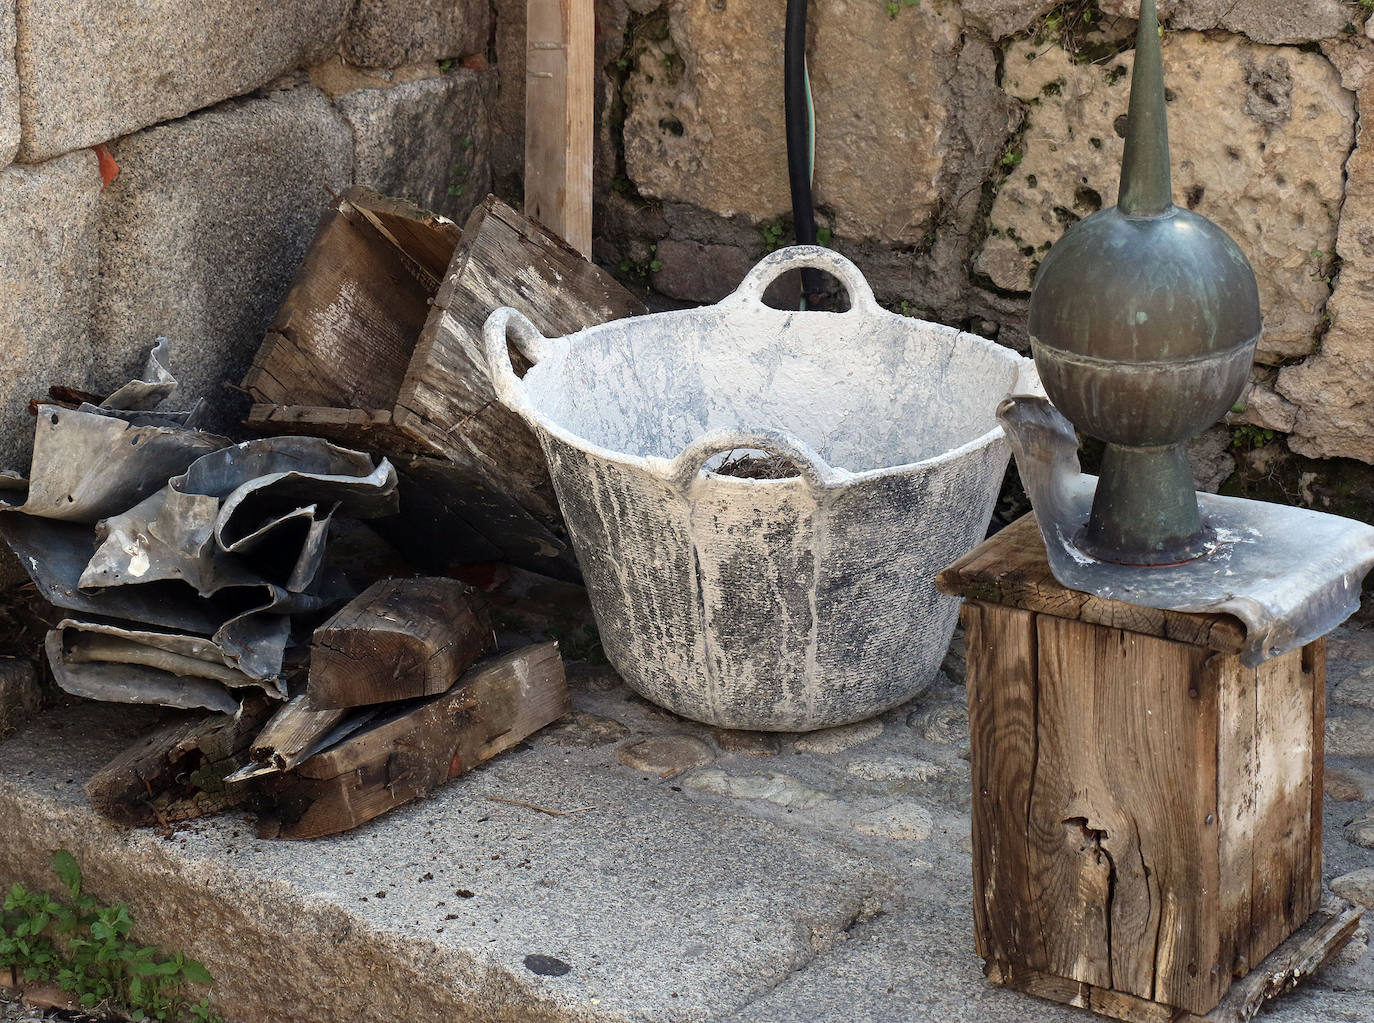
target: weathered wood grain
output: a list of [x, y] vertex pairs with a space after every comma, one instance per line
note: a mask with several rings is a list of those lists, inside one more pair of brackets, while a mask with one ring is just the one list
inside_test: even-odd
[[313, 744], [337, 725], [348, 712], [344, 709], [323, 709], [315, 705], [308, 694], [301, 694], [291, 699], [276, 712], [252, 743], [250, 749], [250, 759], [257, 764], [270, 764], [278, 770], [289, 770], [301, 762], [307, 755]]
[[431, 695], [447, 691], [494, 639], [488, 614], [474, 605], [472, 587], [444, 576], [379, 580], [313, 632], [307, 693], [310, 703], [318, 709], [354, 707]]
[[445, 694], [406, 703], [337, 745], [306, 760], [293, 771], [256, 780], [264, 808], [263, 835], [291, 839], [313, 838], [345, 831], [422, 795], [517, 743], [567, 712], [569, 702], [562, 662], [555, 643], [529, 647], [477, 665]]
[[[242, 384], [257, 403], [270, 405], [327, 406], [378, 413], [391, 411], [424, 323], [437, 277], [432, 273], [433, 248], [457, 243], [457, 226], [415, 209], [407, 239], [428, 235], [419, 257], [399, 247], [394, 233], [406, 218], [405, 206], [358, 187], [350, 190], [326, 213], [293, 284]], [[377, 225], [390, 226], [385, 234]]]
[[[475, 470], [499, 492], [511, 497], [541, 522], [562, 524], [541, 447], [521, 418], [500, 404], [489, 382], [481, 330], [491, 311], [509, 304], [527, 316], [545, 336], [557, 337], [613, 319], [645, 312], [644, 306], [615, 281], [557, 237], [491, 196], [471, 214], [416, 348], [397, 401], [393, 422], [435, 453]], [[517, 358], [518, 369], [529, 365]]]
[[1029, 866], [1028, 838], [1024, 824], [1028, 818], [1034, 771], [1038, 761], [1035, 720], [1037, 699], [1037, 664], [1035, 616], [1030, 613], [969, 602], [963, 610], [968, 666], [968, 691], [973, 777], [972, 825], [975, 885], [974, 909], [975, 937], [979, 954], [988, 960], [1045, 969], [1046, 959], [1037, 904]]
[[996, 543], [984, 543], [937, 575], [937, 587], [944, 593], [1004, 606], [1017, 607], [1070, 620], [1079, 620], [1231, 653], [1240, 653], [1246, 635], [1241, 621], [1225, 614], [1193, 614], [1148, 608], [1067, 589], [1055, 580], [1046, 560], [1044, 546], [1033, 514], [1027, 514], [996, 535]]
[[1315, 908], [1311, 885], [1313, 774], [1313, 696], [1310, 677], [1302, 672], [1302, 650], [1295, 650], [1259, 665], [1255, 683], [1257, 774], [1255, 790], [1256, 812], [1253, 859], [1251, 963], [1259, 962], [1305, 921]]
[[95, 810], [110, 819], [129, 826], [165, 825], [220, 813], [246, 802], [251, 792], [246, 785], [226, 785], [222, 779], [248, 762], [250, 743], [267, 717], [279, 704], [258, 693], [245, 698], [239, 713], [181, 716], [131, 745], [94, 774], [83, 788]]
[[1295, 988], [1342, 948], [1357, 929], [1363, 912], [1346, 901], [1329, 895], [1309, 921], [1232, 988], [1214, 1009], [1204, 1016], [1123, 993], [1099, 988], [1021, 967], [1007, 971], [989, 969], [989, 981], [1066, 1005], [1088, 1009], [1099, 1015], [1132, 1023], [1250, 1023], [1267, 1002]]
[[591, 257], [592, 229], [592, 155], [595, 65], [595, 17], [593, 0], [528, 0], [526, 15], [526, 82], [524, 186], [525, 213], [564, 239], [587, 259]]

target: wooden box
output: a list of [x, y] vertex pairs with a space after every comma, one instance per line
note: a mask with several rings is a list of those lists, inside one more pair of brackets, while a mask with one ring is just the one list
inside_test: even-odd
[[1154, 610], [1067, 590], [1051, 576], [1034, 518], [1027, 515], [940, 574], [940, 589], [964, 597], [972, 749], [975, 944], [991, 980], [1123, 1019], [1163, 1023], [1211, 1013], [1231, 987], [1306, 923], [1321, 901], [1321, 823], [1325, 640], [1321, 639], [1249, 670], [1238, 661], [1245, 629], [1234, 617]]
[[487, 377], [481, 327], [492, 310], [507, 303], [521, 309], [546, 336], [560, 336], [607, 320], [646, 312], [642, 303], [558, 238], [491, 196], [476, 208], [463, 227], [402, 202], [356, 187], [341, 197], [327, 213], [277, 317], [242, 384], [254, 401], [247, 424], [261, 432], [312, 434], [388, 456], [402, 475], [402, 521], [389, 534], [394, 543], [428, 563], [505, 560], [545, 574], [576, 580], [578, 572], [539, 442], [519, 417], [498, 402]]

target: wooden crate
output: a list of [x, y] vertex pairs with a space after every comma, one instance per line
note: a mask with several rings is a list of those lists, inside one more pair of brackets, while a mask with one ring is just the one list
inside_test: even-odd
[[264, 433], [307, 433], [383, 454], [396, 464], [402, 480], [402, 521], [389, 538], [427, 563], [504, 560], [550, 575], [576, 579], [578, 574], [539, 442], [518, 416], [497, 402], [485, 368], [481, 327], [492, 310], [507, 303], [523, 311], [546, 336], [560, 336], [607, 320], [646, 312], [642, 303], [558, 238], [491, 196], [476, 208], [461, 230], [442, 218], [364, 189], [351, 189], [327, 212], [288, 296], [242, 384], [254, 400], [247, 424]]
[[[1053, 580], [1034, 518], [1027, 515], [940, 574], [940, 589], [964, 597], [972, 749], [975, 943], [991, 980], [1122, 1019], [1165, 1022], [1210, 1014], [1232, 986], [1307, 923], [1321, 901], [1321, 823], [1325, 645], [1323, 638], [1249, 670], [1239, 663], [1244, 627], [1234, 617], [1154, 610], [1068, 590]], [[1335, 950], [1354, 928], [1343, 917]]]

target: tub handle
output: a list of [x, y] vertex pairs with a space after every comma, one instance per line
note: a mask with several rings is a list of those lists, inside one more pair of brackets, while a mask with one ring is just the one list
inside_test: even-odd
[[785, 457], [797, 465], [801, 477], [818, 489], [829, 489], [841, 485], [847, 474], [831, 466], [808, 445], [791, 434], [774, 428], [761, 427], [748, 429], [719, 429], [708, 432], [689, 443], [668, 465], [667, 479], [680, 490], [686, 492], [697, 478], [704, 463], [715, 455], [735, 449], [761, 450], [769, 454]]
[[775, 279], [788, 270], [807, 268], [824, 271], [836, 277], [844, 286], [850, 297], [850, 313], [869, 313], [880, 310], [872, 291], [859, 269], [848, 259], [834, 250], [819, 246], [798, 245], [780, 249], [766, 256], [750, 270], [734, 293], [725, 300], [761, 304], [766, 290]]
[[520, 378], [515, 373], [509, 354], [508, 341], [513, 341], [517, 349], [532, 363], [537, 363], [550, 352], [551, 344], [524, 314], [507, 305], [494, 310], [484, 323], [483, 332], [484, 351], [490, 380], [499, 400], [512, 410], [527, 416], [531, 409]]

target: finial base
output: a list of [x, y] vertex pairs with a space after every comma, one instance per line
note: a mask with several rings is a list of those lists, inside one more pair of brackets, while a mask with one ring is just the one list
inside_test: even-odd
[[1119, 564], [1152, 566], [1176, 564], [1194, 559], [1208, 553], [1210, 534], [1202, 523], [1191, 469], [1182, 444], [1153, 447], [1133, 447], [1108, 443], [1105, 450], [1089, 522], [1076, 544], [1097, 559]]

